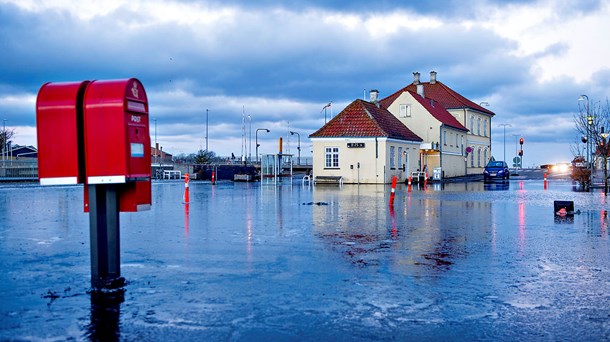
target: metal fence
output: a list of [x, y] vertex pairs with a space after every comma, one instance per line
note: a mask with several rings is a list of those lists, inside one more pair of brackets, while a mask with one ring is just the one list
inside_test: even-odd
[[38, 176], [38, 164], [37, 160], [4, 160], [0, 162], [0, 180], [36, 180]]

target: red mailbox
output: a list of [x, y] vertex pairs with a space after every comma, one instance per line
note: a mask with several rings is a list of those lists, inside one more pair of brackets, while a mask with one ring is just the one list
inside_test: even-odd
[[83, 139], [83, 112], [82, 101], [88, 81], [69, 83], [46, 83], [39, 90], [36, 106], [36, 115], [37, 127], [39, 180], [42, 185], [55, 185], [84, 183], [84, 147], [82, 143]]
[[42, 86], [38, 95], [36, 109], [39, 162], [39, 177], [42, 185], [84, 183], [85, 211], [90, 211], [91, 268], [91, 281], [93, 289], [115, 289], [124, 285], [124, 278], [120, 276], [119, 211], [130, 212], [151, 209], [151, 172], [150, 143], [147, 96], [141, 83], [135, 78], [123, 80], [83, 82], [77, 83], [47, 83]]
[[120, 211], [138, 211], [150, 209], [151, 201], [151, 166], [149, 125], [147, 96], [142, 85], [139, 80], [133, 78], [127, 80], [93, 81], [87, 87], [84, 98], [84, 129], [86, 184], [125, 184], [118, 188], [119, 196]]

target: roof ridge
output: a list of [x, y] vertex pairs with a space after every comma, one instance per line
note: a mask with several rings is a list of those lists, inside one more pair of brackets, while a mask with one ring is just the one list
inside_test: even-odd
[[[368, 109], [366, 105], [364, 104], [365, 100], [358, 100], [362, 102], [361, 103], [363, 109], [368, 116], [369, 118], [380, 131], [389, 136], [389, 132], [388, 132], [382, 127], [380, 125], [376, 117], [373, 115], [371, 113]], [[376, 105], [372, 103], [367, 101], [366, 100], [367, 104]]]

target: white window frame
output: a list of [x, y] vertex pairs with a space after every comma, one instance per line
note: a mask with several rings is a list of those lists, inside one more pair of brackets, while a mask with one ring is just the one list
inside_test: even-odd
[[411, 105], [409, 104], [400, 104], [399, 107], [399, 117], [402, 118], [406, 118], [411, 117]]
[[396, 168], [395, 161], [395, 146], [390, 146], [390, 169], [394, 169]]
[[325, 147], [325, 168], [330, 168], [334, 169], [339, 168], [339, 147], [335, 146], [329, 146]]
[[398, 147], [398, 168], [402, 168], [403, 163], [402, 162], [402, 157], [403, 149], [402, 147]]

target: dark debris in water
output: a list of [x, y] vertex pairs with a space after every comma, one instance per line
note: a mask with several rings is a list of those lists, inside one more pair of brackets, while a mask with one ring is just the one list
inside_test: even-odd
[[303, 205], [319, 205], [317, 206], [325, 205], [329, 205], [329, 203], [325, 202], [306, 202], [308, 203], [303, 203]]

